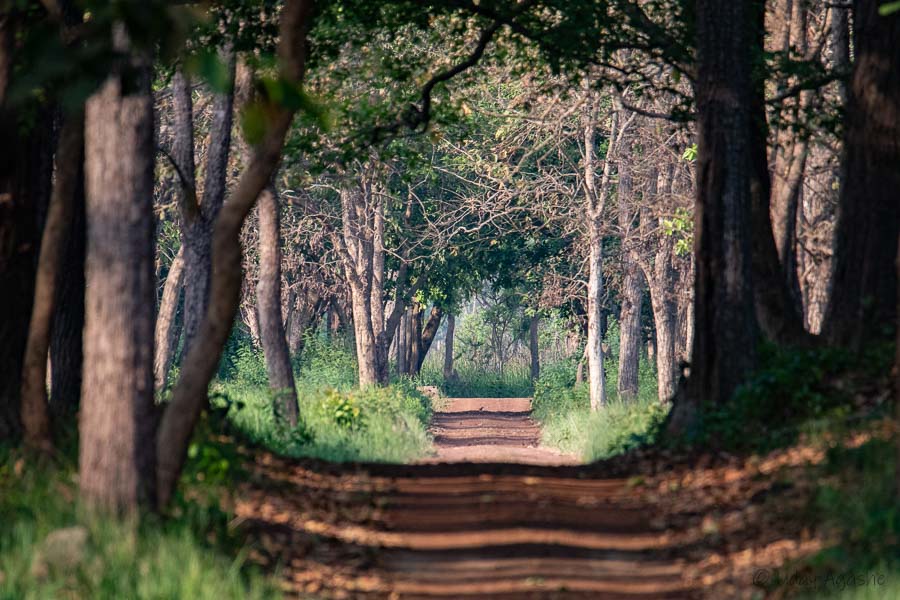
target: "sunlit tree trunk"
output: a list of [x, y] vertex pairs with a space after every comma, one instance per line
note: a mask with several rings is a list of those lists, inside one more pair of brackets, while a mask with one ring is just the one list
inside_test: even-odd
[[164, 286], [156, 320], [155, 333], [155, 344], [154, 377], [156, 390], [161, 390], [165, 387], [174, 356], [177, 342], [177, 334], [176, 319], [179, 300], [182, 291], [184, 270], [183, 249], [182, 245], [170, 266]]
[[535, 315], [530, 318], [529, 327], [529, 341], [530, 357], [531, 361], [530, 366], [530, 374], [532, 381], [536, 381], [540, 376], [540, 356], [539, 333], [539, 327], [540, 319], [538, 315]]
[[596, 179], [595, 147], [597, 131], [597, 102], [591, 90], [585, 89], [589, 96], [582, 114], [584, 179], [589, 245], [587, 300], [587, 355], [590, 403], [592, 410], [597, 410], [607, 403], [605, 375], [603, 368], [603, 350], [602, 346], [604, 323], [602, 300], [603, 289], [602, 272], [602, 214], [609, 191], [616, 143], [620, 134], [618, 130], [619, 111], [613, 111], [610, 139], [599, 185]]
[[443, 373], [444, 380], [447, 381], [454, 379], [454, 353], [455, 326], [456, 320], [454, 314], [448, 314], [447, 321], [447, 327], [444, 350]]
[[638, 394], [638, 375], [641, 341], [641, 311], [643, 295], [643, 280], [637, 256], [636, 241], [633, 236], [637, 214], [633, 204], [629, 149], [623, 141], [619, 166], [619, 181], [617, 197], [619, 226], [621, 231], [623, 279], [619, 320], [620, 330], [620, 347], [618, 361], [617, 395], [621, 399], [633, 399]]
[[[142, 502], [152, 502], [154, 462], [154, 417], [153, 344], [155, 311], [153, 187], [154, 147], [153, 105], [148, 62], [141, 57], [128, 70], [122, 65], [87, 102], [85, 139], [87, 215], [86, 300], [84, 344], [84, 374], [80, 420], [79, 484], [83, 498], [93, 505], [117, 512], [131, 512]], [[116, 47], [129, 51], [123, 26], [115, 27]], [[126, 87], [124, 71], [132, 80], [136, 66], [138, 79]]]
[[295, 384], [281, 308], [281, 238], [278, 200], [274, 189], [270, 186], [261, 193], [257, 201], [259, 221], [259, 280], [257, 288], [260, 328], [260, 338], [266, 362], [270, 389], [274, 396], [275, 414], [295, 427], [298, 420], [298, 405]]
[[373, 334], [375, 345], [377, 378], [380, 383], [387, 383], [389, 378], [388, 367], [388, 356], [389, 344], [386, 331], [384, 303], [385, 253], [384, 240], [384, 231], [385, 205], [384, 190], [379, 186], [375, 186], [372, 191], [373, 221], [372, 241], [373, 245], [371, 298], [371, 314]]

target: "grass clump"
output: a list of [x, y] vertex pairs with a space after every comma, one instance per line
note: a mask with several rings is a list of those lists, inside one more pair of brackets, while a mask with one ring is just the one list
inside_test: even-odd
[[[223, 464], [232, 451], [224, 444], [198, 438], [170, 518], [148, 515], [127, 521], [100, 516], [84, 509], [78, 501], [76, 459], [74, 449], [54, 464], [36, 460], [17, 449], [0, 449], [0, 599], [42, 599], [48, 598], [166, 600], [172, 598], [190, 598], [200, 600], [280, 598], [276, 585], [245, 564], [241, 541], [227, 527], [232, 516], [222, 509], [220, 499], [233, 472], [233, 463]], [[213, 460], [219, 467], [207, 478], [202, 476]]]
[[238, 367], [215, 385], [214, 404], [225, 409], [232, 424], [244, 436], [281, 454], [297, 457], [313, 457], [332, 461], [405, 462], [425, 456], [432, 446], [427, 430], [432, 411], [430, 400], [418, 391], [412, 382], [405, 380], [397, 381], [388, 386], [359, 389], [357, 385], [357, 367], [352, 348], [342, 340], [327, 341], [310, 335], [295, 369], [301, 423], [295, 428], [288, 428], [273, 412], [274, 401], [265, 379], [265, 366], [261, 353], [247, 349], [231, 363]]
[[607, 361], [608, 402], [606, 406], [595, 412], [590, 410], [589, 392], [586, 384], [575, 384], [575, 365], [571, 362], [562, 362], [547, 366], [535, 386], [533, 415], [543, 425], [543, 443], [577, 455], [588, 462], [610, 457], [651, 442], [659, 424], [665, 419], [668, 409], [657, 402], [655, 376], [646, 361], [642, 362], [639, 374], [639, 395], [631, 400], [620, 400], [615, 393], [615, 363]]

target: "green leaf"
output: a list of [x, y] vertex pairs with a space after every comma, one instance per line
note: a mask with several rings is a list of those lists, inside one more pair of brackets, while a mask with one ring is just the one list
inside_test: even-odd
[[219, 57], [216, 52], [209, 50], [203, 50], [189, 57], [185, 64], [186, 70], [190, 73], [206, 81], [210, 87], [214, 92], [222, 94], [230, 92], [232, 85], [232, 78], [228, 67]]
[[887, 16], [899, 11], [900, 11], [900, 0], [896, 1], [889, 2], [880, 6], [878, 11], [880, 16]]

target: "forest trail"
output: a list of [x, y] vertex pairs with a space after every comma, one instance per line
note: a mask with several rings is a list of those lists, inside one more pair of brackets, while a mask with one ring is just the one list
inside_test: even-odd
[[540, 426], [531, 419], [531, 398], [450, 398], [442, 401], [435, 411], [430, 430], [433, 437], [436, 454], [424, 462], [500, 462], [551, 465], [576, 464], [579, 460], [574, 456], [561, 453], [551, 448], [540, 446], [541, 434]]
[[454, 399], [435, 413], [433, 427], [437, 456], [415, 465], [337, 464], [313, 460], [289, 460], [266, 454], [255, 456], [252, 481], [239, 493], [236, 510], [240, 524], [254, 543], [251, 558], [269, 568], [279, 569], [288, 596], [308, 598], [587, 598], [637, 599], [750, 597], [759, 570], [817, 549], [817, 542], [800, 533], [800, 526], [780, 513], [792, 505], [790, 497], [778, 497], [778, 511], [763, 503], [780, 488], [771, 475], [778, 468], [801, 464], [810, 457], [786, 453], [774, 458], [769, 477], [760, 477], [760, 464], [660, 465], [658, 459], [637, 458], [576, 466], [574, 458], [538, 446], [540, 429], [529, 417], [530, 399]]

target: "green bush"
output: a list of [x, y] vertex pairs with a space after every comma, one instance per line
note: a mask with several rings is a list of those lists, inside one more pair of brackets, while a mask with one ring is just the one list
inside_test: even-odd
[[889, 372], [893, 352], [891, 347], [875, 346], [859, 354], [840, 349], [797, 349], [766, 346], [762, 348], [761, 367], [749, 381], [738, 389], [730, 402], [723, 406], [708, 406], [701, 410], [694, 428], [675, 444], [719, 448], [740, 452], [765, 452], [794, 443], [802, 433], [817, 434], [843, 426], [849, 418], [855, 419], [876, 417], [883, 413], [884, 405], [871, 402], [871, 388]]
[[427, 431], [431, 415], [431, 405], [429, 399], [417, 391], [411, 381], [399, 381], [385, 387], [374, 387], [361, 390], [356, 387], [357, 375], [355, 354], [344, 340], [329, 342], [318, 336], [310, 336], [295, 366], [300, 418], [300, 424], [292, 429], [274, 416], [272, 395], [266, 384], [260, 384], [252, 374], [257, 362], [246, 357], [246, 353], [236, 353], [235, 365], [248, 365], [251, 370], [249, 377], [237, 370], [230, 379], [216, 383], [214, 404], [226, 410], [230, 423], [251, 440], [284, 455], [314, 457], [335, 461], [405, 462], [425, 456], [432, 446]]

